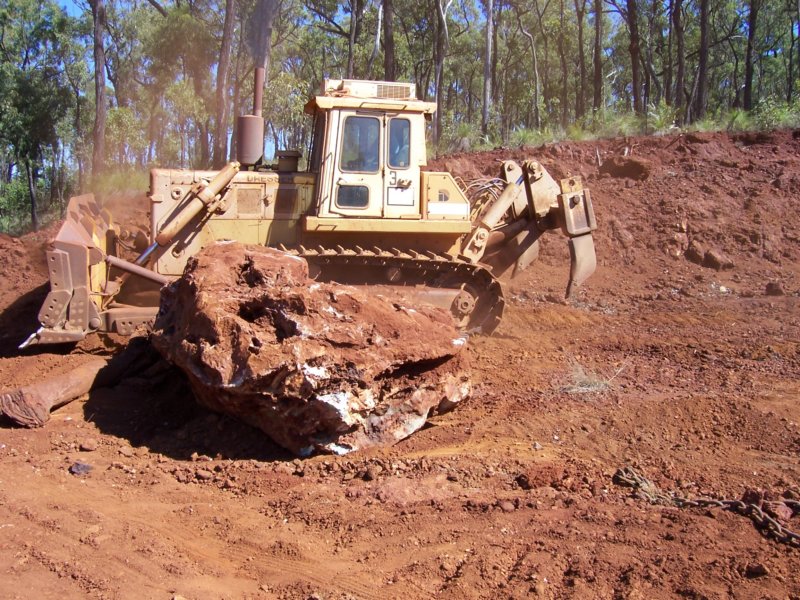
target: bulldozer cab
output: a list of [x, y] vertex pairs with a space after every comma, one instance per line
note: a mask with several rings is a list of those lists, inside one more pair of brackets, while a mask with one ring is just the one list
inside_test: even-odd
[[422, 219], [421, 166], [426, 165], [425, 133], [425, 118], [435, 110], [435, 104], [415, 100], [415, 84], [345, 80], [327, 80], [325, 84], [325, 95], [314, 97], [306, 106], [306, 112], [315, 116], [312, 153], [309, 164], [310, 170], [319, 174], [316, 195], [316, 215], [322, 218], [348, 217], [353, 218]]

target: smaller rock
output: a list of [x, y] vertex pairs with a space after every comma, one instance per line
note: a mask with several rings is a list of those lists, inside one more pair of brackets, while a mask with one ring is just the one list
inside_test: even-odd
[[748, 489], [742, 494], [741, 501], [748, 504], [752, 504], [760, 506], [763, 500], [763, 494], [760, 490], [752, 489]]
[[80, 451], [87, 452], [91, 452], [96, 451], [99, 445], [96, 439], [90, 438], [84, 440], [80, 442], [79, 447]]
[[767, 282], [765, 289], [765, 294], [768, 296], [784, 296], [785, 292], [780, 282]]
[[203, 481], [209, 481], [214, 478], [214, 474], [212, 471], [205, 469], [197, 469], [195, 472], [195, 476], [198, 480]]
[[765, 511], [771, 516], [782, 521], [787, 522], [793, 517], [793, 510], [785, 504], [781, 502], [782, 503], [775, 503], [765, 506]]
[[363, 472], [362, 479], [365, 481], [371, 481], [376, 480], [378, 476], [382, 469], [378, 466], [370, 466]]
[[704, 248], [700, 243], [693, 239], [689, 244], [689, 245], [684, 255], [689, 261], [697, 264], [701, 264], [703, 263], [706, 252]]
[[732, 260], [719, 250], [708, 250], [705, 254], [703, 261], [703, 266], [717, 270], [724, 270], [731, 269], [735, 266]]
[[69, 472], [74, 475], [86, 475], [94, 468], [89, 464], [82, 461], [77, 461], [69, 467]]
[[770, 574], [770, 572], [766, 566], [761, 563], [751, 563], [746, 566], [744, 574], [746, 578], [756, 578], [766, 576]]
[[123, 456], [128, 457], [132, 457], [134, 454], [134, 449], [129, 446], [120, 446], [118, 449], [118, 453]]
[[535, 441], [532, 445], [533, 450], [535, 451], [539, 451], [543, 449], [543, 446], [537, 441]]
[[503, 500], [498, 502], [497, 506], [504, 512], [513, 512], [516, 508], [513, 503], [507, 500]]
[[524, 490], [530, 490], [534, 487], [529, 477], [526, 473], [520, 473], [515, 479], [515, 481], [520, 488]]

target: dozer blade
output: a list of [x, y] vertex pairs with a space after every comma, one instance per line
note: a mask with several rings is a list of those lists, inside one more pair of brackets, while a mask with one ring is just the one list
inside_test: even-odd
[[47, 254], [47, 264], [51, 288], [38, 315], [41, 327], [20, 345], [20, 349], [36, 344], [72, 342], [82, 339], [87, 332], [99, 329], [103, 324], [101, 316], [102, 295], [107, 279], [107, 267], [104, 262], [108, 233], [112, 228], [111, 215], [105, 210], [100, 208], [90, 193], [72, 198], [68, 204], [66, 219], [51, 243], [51, 247]]

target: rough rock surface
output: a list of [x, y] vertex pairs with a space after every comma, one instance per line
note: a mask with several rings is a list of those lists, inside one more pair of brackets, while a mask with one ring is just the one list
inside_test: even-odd
[[164, 290], [152, 342], [158, 350], [186, 373], [198, 400], [214, 410], [231, 414], [263, 430], [277, 443], [302, 456], [318, 450], [340, 453], [375, 445], [388, 445], [401, 440], [423, 426], [430, 413], [447, 410], [466, 397], [471, 389], [458, 352], [464, 343], [445, 310], [405, 307], [399, 299], [371, 296], [353, 287], [317, 283], [309, 279], [307, 262], [270, 248], [220, 242], [191, 260], [182, 278]]

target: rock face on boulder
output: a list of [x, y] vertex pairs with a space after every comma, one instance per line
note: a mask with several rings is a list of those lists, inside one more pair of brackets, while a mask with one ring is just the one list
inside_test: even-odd
[[452, 408], [469, 394], [470, 386], [460, 351], [464, 343], [446, 310], [405, 306], [400, 299], [367, 294], [359, 288], [314, 282], [308, 278], [308, 265], [304, 260], [270, 248], [218, 242], [189, 261], [183, 277], [162, 290], [161, 307], [151, 341], [161, 354], [186, 373], [198, 401], [214, 410], [227, 413], [263, 430], [276, 442], [299, 455], [309, 455], [316, 450], [341, 453], [376, 445], [390, 445], [420, 429], [429, 415]]

